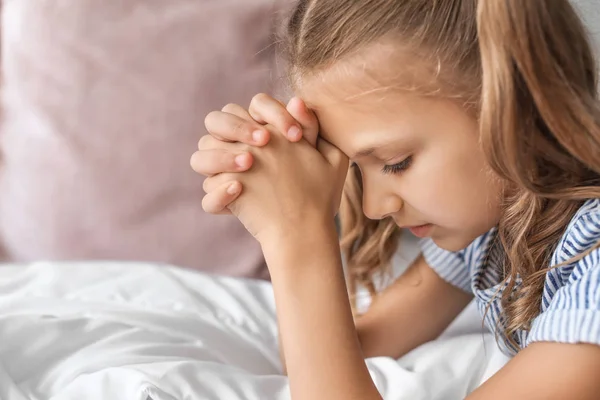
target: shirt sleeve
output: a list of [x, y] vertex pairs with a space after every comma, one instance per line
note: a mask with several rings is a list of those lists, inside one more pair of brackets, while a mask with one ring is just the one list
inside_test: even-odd
[[428, 265], [443, 279], [449, 283], [470, 294], [473, 294], [470, 272], [462, 252], [451, 252], [440, 248], [434, 243], [432, 239], [429, 238], [421, 240], [420, 245], [423, 256]]
[[527, 345], [538, 341], [569, 343], [586, 343], [600, 345], [600, 248], [597, 248], [576, 263], [567, 284], [559, 289], [550, 302], [547, 309], [534, 320], [527, 340]]

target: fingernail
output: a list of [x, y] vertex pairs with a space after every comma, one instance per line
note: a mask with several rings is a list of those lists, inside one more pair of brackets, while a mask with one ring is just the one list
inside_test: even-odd
[[254, 142], [261, 143], [263, 142], [264, 138], [264, 132], [260, 130], [259, 130], [252, 132], [252, 137], [254, 141]]
[[242, 168], [246, 167], [247, 163], [247, 155], [245, 154], [240, 154], [235, 157], [235, 162], [237, 166]]
[[301, 136], [301, 131], [297, 126], [293, 126], [288, 130], [287, 134], [289, 139], [294, 140], [298, 140]]
[[239, 190], [239, 184], [236, 182], [234, 182], [228, 187], [227, 192], [228, 194], [233, 195], [237, 194]]

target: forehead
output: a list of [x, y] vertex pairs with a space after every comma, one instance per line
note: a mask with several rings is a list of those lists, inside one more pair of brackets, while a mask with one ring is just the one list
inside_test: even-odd
[[336, 61], [328, 66], [304, 73], [295, 73], [296, 91], [304, 98], [315, 96], [326, 97], [335, 100], [343, 100], [347, 103], [358, 105], [364, 101], [381, 101], [386, 94], [404, 92], [405, 94], [418, 93], [423, 96], [439, 95], [441, 86], [439, 65], [434, 65], [422, 57], [393, 41], [387, 39], [370, 44], [359, 51], [346, 58]]
[[[411, 121], [410, 115], [417, 113], [421, 105], [425, 87], [421, 85], [417, 88], [415, 82], [423, 82], [422, 78], [417, 80], [407, 72], [408, 68], [397, 68], [390, 62], [391, 56], [379, 48], [371, 48], [370, 53], [377, 50], [380, 56], [367, 58], [364, 54], [356, 56], [349, 60], [337, 63], [328, 69], [310, 75], [297, 82], [296, 94], [306, 102], [307, 106], [316, 112], [320, 120], [324, 136], [331, 141], [334, 138], [328, 137], [340, 130], [358, 129], [364, 124], [376, 128], [393, 120], [396, 124], [405, 124]], [[333, 126], [341, 129], [327, 129]]]
[[439, 64], [434, 64], [394, 40], [386, 39], [369, 45], [346, 59], [340, 60], [322, 70], [313, 71], [296, 82], [296, 93], [318, 114], [323, 129], [321, 133], [331, 141], [336, 139], [328, 136], [337, 134], [338, 129], [329, 129], [334, 125], [345, 130], [357, 129], [365, 125], [376, 127], [394, 122], [400, 128], [404, 125], [413, 125], [419, 123], [418, 118], [427, 118], [428, 108], [437, 103], [444, 103], [448, 106], [464, 110], [464, 106], [471, 104], [456, 85], [456, 79], [452, 77], [452, 94], [446, 91], [449, 87], [443, 83], [451, 77], [442, 71]]
[[397, 132], [405, 131], [423, 116], [424, 106], [423, 101], [415, 93], [408, 93], [387, 88], [375, 88], [368, 90], [363, 90], [365, 86], [348, 79], [344, 82], [340, 82], [335, 86], [328, 82], [306, 86], [298, 93], [305, 101], [308, 107], [314, 110], [319, 120], [321, 127], [321, 133], [325, 139], [339, 146], [340, 141], [347, 141], [353, 138], [352, 132], [372, 133], [393, 130]]
[[477, 121], [457, 101], [435, 96], [424, 96], [420, 91], [409, 91], [391, 87], [375, 87], [365, 90], [365, 86], [358, 76], [347, 75], [343, 78], [338, 76], [334, 82], [323, 79], [308, 82], [296, 93], [304, 99], [308, 107], [315, 110], [320, 124], [320, 133], [323, 138], [336, 146], [352, 159], [359, 153], [370, 148], [380, 149], [373, 155], [382, 159], [394, 155], [390, 153], [421, 146], [427, 141], [442, 139], [444, 143], [467, 132], [472, 140], [476, 140]]

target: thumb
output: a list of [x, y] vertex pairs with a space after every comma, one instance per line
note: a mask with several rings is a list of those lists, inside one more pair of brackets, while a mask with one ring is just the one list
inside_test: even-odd
[[286, 109], [290, 114], [302, 127], [303, 131], [302, 135], [304, 139], [308, 141], [312, 146], [316, 146], [319, 129], [319, 123], [315, 113], [307, 107], [303, 100], [297, 97], [293, 97], [288, 103]]
[[338, 169], [342, 170], [347, 171], [349, 165], [349, 161], [345, 154], [336, 147], [322, 138], [318, 138], [317, 143], [317, 149], [331, 165]]

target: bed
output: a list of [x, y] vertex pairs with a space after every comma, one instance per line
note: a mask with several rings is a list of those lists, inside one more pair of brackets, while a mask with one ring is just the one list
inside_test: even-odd
[[[0, 396], [1, 400], [49, 399], [158, 400], [205, 399], [246, 400], [289, 399], [288, 379], [283, 375], [277, 348], [277, 334], [274, 303], [270, 284], [263, 281], [220, 277], [160, 264], [114, 262], [39, 263], [0, 266]], [[497, 349], [493, 335], [482, 330], [481, 319], [474, 307], [470, 306], [439, 339], [421, 347], [399, 360], [376, 358], [367, 360], [372, 376], [385, 399], [462, 399], [508, 361]]]

